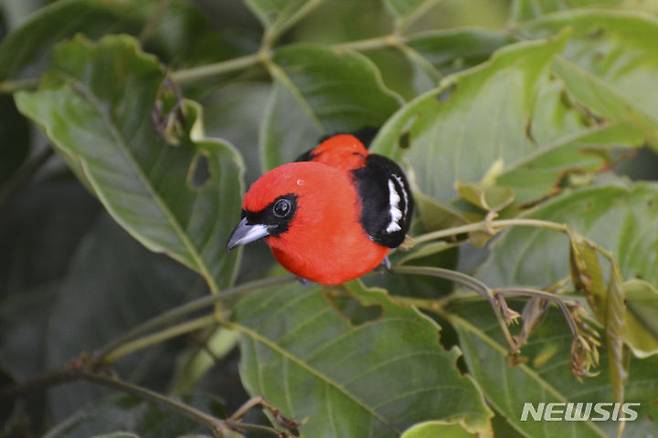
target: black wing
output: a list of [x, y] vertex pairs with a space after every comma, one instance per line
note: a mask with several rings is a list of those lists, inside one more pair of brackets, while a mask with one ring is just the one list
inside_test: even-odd
[[409, 228], [413, 212], [414, 204], [409, 184], [401, 168], [393, 161], [383, 156], [370, 154], [367, 159], [365, 167], [353, 171], [354, 176], [362, 204], [361, 223], [372, 240], [382, 245], [392, 248], [398, 247], [404, 240]]

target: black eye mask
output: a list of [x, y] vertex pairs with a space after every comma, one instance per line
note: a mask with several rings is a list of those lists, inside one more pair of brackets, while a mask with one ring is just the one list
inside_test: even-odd
[[297, 195], [290, 193], [277, 198], [265, 208], [257, 212], [252, 212], [243, 210], [242, 217], [245, 217], [249, 225], [257, 224], [268, 225], [270, 236], [276, 236], [288, 230], [289, 225], [295, 214], [297, 207]]

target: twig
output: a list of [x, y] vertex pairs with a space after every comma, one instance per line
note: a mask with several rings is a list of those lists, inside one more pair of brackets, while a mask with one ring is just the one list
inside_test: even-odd
[[130, 354], [145, 348], [184, 334], [199, 330], [208, 326], [217, 324], [216, 315], [212, 314], [178, 324], [150, 335], [145, 336], [122, 344], [113, 350], [109, 351], [106, 355], [99, 357], [101, 363], [106, 364], [110, 364]]
[[509, 331], [507, 324], [507, 315], [503, 315], [503, 310], [494, 295], [491, 289], [485, 284], [475, 278], [459, 272], [441, 268], [420, 266], [397, 266], [392, 269], [392, 273], [416, 275], [424, 275], [447, 279], [460, 284], [476, 292], [486, 299], [491, 306], [498, 323], [510, 347], [514, 353], [518, 352], [519, 347]]
[[229, 302], [251, 291], [287, 283], [293, 281], [292, 276], [282, 276], [280, 277], [273, 277], [246, 283], [232, 288], [226, 289], [218, 294], [208, 295], [189, 302], [165, 312], [137, 326], [100, 349], [96, 356], [99, 361], [103, 361], [110, 353], [126, 343], [161, 327], [171, 324], [188, 315], [211, 306], [218, 302], [223, 301]]
[[42, 391], [52, 386], [82, 380], [130, 394], [142, 399], [156, 403], [188, 417], [194, 421], [207, 427], [215, 437], [224, 437], [224, 433], [233, 430], [246, 430], [267, 432], [275, 436], [280, 436], [278, 431], [270, 427], [242, 422], [235, 419], [222, 420], [185, 403], [146, 388], [123, 380], [106, 368], [102, 369], [98, 368], [94, 362], [87, 357], [81, 357], [60, 370], [54, 371], [37, 378], [0, 390], [0, 400], [17, 398], [24, 394], [35, 391]]
[[412, 245], [426, 242], [473, 232], [486, 232], [490, 228], [496, 231], [509, 227], [516, 226], [523, 226], [536, 227], [559, 232], [567, 232], [568, 227], [563, 224], [543, 220], [533, 219], [521, 219], [513, 219], [490, 221], [483, 221], [471, 224], [450, 228], [428, 233], [412, 238]]

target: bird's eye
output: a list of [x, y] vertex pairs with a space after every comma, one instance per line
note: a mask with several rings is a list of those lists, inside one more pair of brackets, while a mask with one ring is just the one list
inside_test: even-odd
[[291, 202], [287, 199], [280, 199], [273, 205], [273, 211], [274, 215], [280, 218], [283, 218], [288, 216], [292, 210], [292, 206]]

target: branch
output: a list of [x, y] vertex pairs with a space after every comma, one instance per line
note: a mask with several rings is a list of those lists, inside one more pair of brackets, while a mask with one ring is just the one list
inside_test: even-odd
[[281, 434], [274, 428], [260, 425], [241, 422], [239, 417], [223, 420], [215, 417], [203, 411], [183, 402], [135, 384], [123, 380], [106, 368], [101, 370], [87, 357], [82, 357], [73, 361], [67, 366], [60, 370], [54, 371], [31, 380], [0, 390], [0, 400], [12, 400], [32, 391], [42, 391], [52, 386], [81, 380], [133, 395], [137, 397], [163, 406], [182, 415], [186, 416], [196, 422], [205, 426], [212, 432], [213, 436], [221, 438], [225, 436], [225, 432], [240, 430], [266, 432], [277, 437]]
[[241, 285], [221, 291], [219, 294], [208, 295], [189, 302], [165, 312], [148, 320], [132, 329], [125, 334], [112, 341], [100, 349], [96, 356], [98, 361], [103, 362], [107, 362], [107, 358], [111, 353], [120, 348], [125, 344], [144, 335], [155, 330], [173, 323], [195, 312], [200, 311], [212, 306], [218, 302], [231, 302], [236, 299], [251, 291], [287, 283], [293, 280], [291, 276], [282, 276], [278, 277], [272, 277], [256, 281], [245, 283]]
[[476, 223], [440, 230], [424, 234], [413, 238], [411, 243], [412, 247], [418, 244], [443, 238], [456, 236], [473, 232], [488, 232], [492, 230], [496, 231], [513, 226], [521, 226], [536, 227], [559, 232], [566, 233], [568, 229], [567, 225], [549, 221], [534, 219], [524, 219], [513, 219], [489, 221], [483, 221]]

